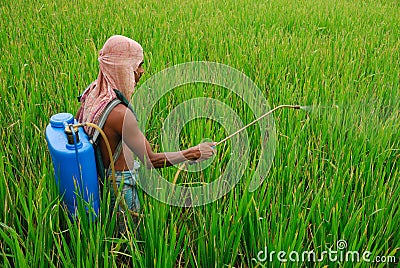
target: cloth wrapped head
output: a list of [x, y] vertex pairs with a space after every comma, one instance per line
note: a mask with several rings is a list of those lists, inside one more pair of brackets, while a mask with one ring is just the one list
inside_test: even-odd
[[[143, 60], [143, 50], [139, 43], [127, 37], [119, 35], [116, 35], [109, 38], [99, 52], [98, 60], [100, 65], [98, 77], [95, 81], [91, 83], [81, 97], [81, 106], [77, 114], [77, 120], [80, 122], [89, 122], [97, 124], [102, 113], [110, 101], [116, 98], [115, 88], [123, 93], [126, 98], [130, 99], [136, 85], [134, 72], [136, 71]], [[94, 128], [85, 127], [85, 131], [90, 135], [94, 133]]]

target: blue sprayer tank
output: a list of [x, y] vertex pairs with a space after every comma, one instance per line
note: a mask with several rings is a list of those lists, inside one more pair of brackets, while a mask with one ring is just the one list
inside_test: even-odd
[[[77, 137], [69, 141], [65, 130], [68, 124], [73, 124], [77, 123], [72, 114], [66, 113], [60, 113], [50, 117], [50, 123], [46, 128], [46, 139], [53, 163], [55, 178], [59, 191], [71, 214], [75, 216], [77, 208], [77, 201], [83, 198], [93, 209], [97, 216], [100, 204], [99, 195], [99, 188], [94, 149], [82, 127], [78, 128], [75, 136]], [[77, 143], [76, 138], [80, 138]], [[90, 209], [86, 205], [86, 210]]]

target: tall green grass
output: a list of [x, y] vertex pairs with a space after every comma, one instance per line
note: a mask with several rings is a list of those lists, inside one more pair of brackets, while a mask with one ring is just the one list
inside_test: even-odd
[[[399, 138], [400, 22], [398, 1], [243, 1], [102, 1], [3, 1], [0, 5], [0, 131], [1, 135], [0, 166], [0, 265], [6, 267], [117, 267], [122, 262], [144, 267], [209, 267], [316, 266], [343, 267], [386, 266], [376, 263], [330, 262], [326, 259], [319, 263], [281, 263], [275, 258], [273, 263], [257, 263], [257, 254], [266, 247], [270, 250], [298, 251], [335, 249], [337, 240], [346, 239], [348, 251], [372, 251], [372, 256], [394, 256], [400, 261], [399, 202]], [[139, 191], [144, 217], [141, 221], [140, 235], [134, 234], [134, 224], [129, 223], [130, 231], [125, 238], [115, 235], [116, 219], [107, 205], [108, 195], [104, 192], [100, 218], [94, 223], [83, 217], [73, 223], [69, 220], [56, 189], [51, 161], [45, 141], [44, 130], [51, 115], [60, 112], [75, 112], [79, 105], [75, 98], [98, 74], [97, 52], [108, 37], [114, 34], [122, 34], [137, 40], [144, 47], [146, 73], [143, 80], [168, 67], [190, 61], [216, 61], [243, 71], [263, 90], [271, 106], [287, 103], [296, 103], [318, 107], [308, 114], [284, 109], [275, 114], [278, 141], [274, 161], [267, 178], [259, 189], [252, 193], [246, 190], [257, 162], [259, 133], [256, 126], [248, 131], [252, 160], [239, 184], [221, 199], [205, 206], [193, 208], [170, 207]], [[255, 117], [241, 101], [224, 89], [208, 86], [189, 85], [177, 89], [163, 97], [154, 109], [145, 131], [155, 150], [160, 151], [162, 122], [177, 104], [194, 97], [213, 97], [228, 104], [247, 124]], [[181, 146], [192, 146], [207, 137], [219, 141], [228, 135], [220, 125], [205, 119], [199, 119], [187, 124], [180, 133]], [[208, 170], [193, 174], [180, 173], [179, 183], [215, 180], [229, 160], [230, 150], [229, 144], [218, 149], [218, 158]], [[172, 167], [161, 171], [171, 182], [178, 169]]]

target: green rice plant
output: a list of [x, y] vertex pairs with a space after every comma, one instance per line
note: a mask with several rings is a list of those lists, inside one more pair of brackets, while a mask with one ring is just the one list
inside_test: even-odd
[[[398, 1], [258, 1], [244, 0], [239, 3], [232, 1], [147, 1], [143, 2], [89, 1], [3, 1], [0, 5], [0, 132], [1, 136], [0, 159], [0, 267], [222, 267], [366, 267], [397, 266], [400, 259], [399, 210], [399, 116], [400, 25]], [[160, 202], [139, 189], [142, 212], [138, 234], [134, 221], [128, 220], [128, 232], [122, 236], [116, 233], [117, 219], [109, 205], [111, 199], [107, 184], [102, 194], [100, 214], [95, 222], [86, 217], [85, 203], [79, 205], [79, 218], [71, 221], [59, 195], [46, 143], [44, 130], [52, 115], [61, 112], [75, 113], [79, 105], [75, 99], [98, 74], [97, 52], [108, 37], [114, 34], [122, 34], [141, 42], [145, 53], [145, 80], [165, 68], [191, 61], [216, 61], [240, 70], [255, 82], [273, 108], [281, 103], [311, 105], [311, 111], [280, 110], [274, 114], [277, 142], [274, 160], [265, 180], [255, 192], [249, 192], [248, 188], [259, 160], [261, 131], [257, 124], [246, 129], [250, 159], [237, 185], [220, 199], [204, 206], [189, 208], [174, 207]], [[162, 151], [162, 126], [174, 108], [188, 100], [201, 97], [215, 99], [227, 105], [247, 124], [257, 118], [246, 103], [227, 89], [216, 86], [193, 83], [176, 88], [164, 95], [154, 107], [143, 130], [156, 151]], [[331, 261], [326, 257], [319, 262], [297, 261], [280, 262], [277, 257], [277, 251], [314, 251], [319, 254], [329, 249], [336, 250], [339, 240], [347, 241], [346, 251], [371, 252], [371, 256], [396, 257], [396, 262], [378, 263]], [[235, 153], [232, 142], [228, 141], [217, 148], [218, 152], [208, 169], [197, 172], [180, 172], [175, 180], [178, 185], [202, 185], [218, 179]], [[218, 141], [230, 134], [219, 122], [205, 118], [197, 118], [186, 123], [179, 132], [179, 147], [184, 148], [195, 145], [206, 138]], [[161, 170], [162, 176], [172, 183], [178, 171], [177, 166]], [[272, 261], [259, 261], [258, 256], [266, 250], [276, 251]]]

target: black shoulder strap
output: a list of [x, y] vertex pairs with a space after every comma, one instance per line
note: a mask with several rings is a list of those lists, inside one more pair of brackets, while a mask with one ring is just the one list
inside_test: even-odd
[[[113, 109], [114, 108], [119, 104], [122, 102], [118, 99], [114, 99], [109, 103], [108, 104], [102, 114], [97, 125], [102, 129], [109, 115]], [[99, 132], [96, 128], [95, 131], [92, 136], [91, 138], [91, 142], [92, 144], [96, 144], [98, 140], [99, 135], [101, 134]]]
[[[106, 106], [106, 107], [101, 116], [98, 123], [98, 126], [102, 129], [108, 117], [111, 112], [118, 104], [123, 103], [118, 98], [113, 100]], [[122, 141], [120, 141], [114, 153], [113, 157], [114, 163], [118, 158], [121, 152], [122, 146]], [[97, 129], [96, 129], [92, 136], [91, 140], [90, 140], [92, 144], [97, 145], [98, 140], [100, 133]]]
[[121, 153], [122, 149], [122, 139], [118, 144], [114, 153], [113, 158], [114, 163], [116, 162], [118, 158]]

